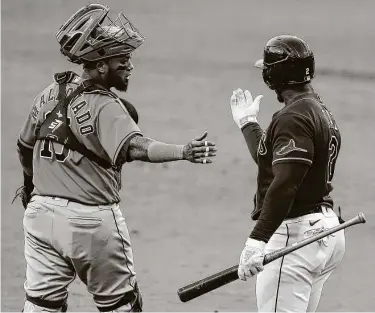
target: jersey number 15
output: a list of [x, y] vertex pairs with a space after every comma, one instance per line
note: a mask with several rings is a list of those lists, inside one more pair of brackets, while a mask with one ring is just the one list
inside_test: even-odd
[[53, 140], [45, 139], [43, 140], [42, 144], [42, 148], [40, 152], [40, 156], [43, 158], [52, 159], [54, 153], [55, 157], [58, 162], [64, 162], [68, 157], [70, 153], [70, 149], [66, 148], [63, 144], [60, 152], [56, 152], [53, 146], [53, 141], [54, 137], [55, 136], [51, 135], [49, 136]]

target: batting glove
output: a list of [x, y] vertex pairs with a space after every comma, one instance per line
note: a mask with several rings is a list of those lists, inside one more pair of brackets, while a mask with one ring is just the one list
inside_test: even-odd
[[256, 240], [251, 238], [248, 238], [245, 244], [245, 246], [241, 254], [238, 270], [238, 275], [241, 280], [246, 281], [248, 277], [252, 277], [262, 271], [264, 267], [263, 265], [264, 255], [265, 242]]
[[253, 100], [251, 93], [247, 90], [243, 91], [242, 89], [238, 88], [237, 90], [233, 91], [232, 95], [230, 99], [230, 102], [233, 118], [235, 122], [241, 130], [248, 122], [257, 122], [257, 117], [259, 110], [259, 105], [264, 95], [259, 95]]

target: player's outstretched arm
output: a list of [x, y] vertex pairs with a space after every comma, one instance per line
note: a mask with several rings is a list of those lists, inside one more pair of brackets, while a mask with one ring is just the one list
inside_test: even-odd
[[182, 160], [187, 160], [193, 163], [201, 163], [205, 164], [212, 163], [212, 159], [216, 154], [217, 149], [215, 143], [211, 141], [202, 141], [207, 135], [207, 131], [201, 136], [193, 139], [185, 145], [180, 145], [168, 144], [148, 138], [140, 136], [135, 136], [130, 140], [128, 148], [123, 148], [122, 155], [126, 153], [128, 161], [137, 160], [146, 162], [161, 163]]
[[233, 119], [237, 125], [241, 130], [243, 134], [250, 153], [256, 163], [258, 163], [257, 152], [260, 140], [262, 136], [263, 132], [257, 121], [257, 116], [259, 112], [259, 106], [262, 99], [264, 95], [259, 95], [254, 100], [251, 94], [248, 90], [243, 91], [243, 90], [239, 88], [234, 90], [230, 99], [230, 103]]

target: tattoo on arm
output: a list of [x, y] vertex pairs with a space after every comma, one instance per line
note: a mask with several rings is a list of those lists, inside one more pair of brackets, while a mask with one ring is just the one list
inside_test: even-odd
[[136, 160], [145, 161], [150, 162], [148, 155], [148, 148], [151, 143], [155, 141], [151, 139], [146, 137], [139, 136], [135, 136], [130, 140], [129, 145], [127, 151], [123, 151], [124, 147], [123, 150], [122, 148], [121, 155], [125, 154], [125, 159]]
[[183, 150], [185, 145], [168, 144], [151, 139], [140, 136], [136, 136], [131, 138], [127, 144], [122, 148], [120, 156], [120, 162], [130, 161], [137, 160], [147, 162], [156, 163], [160, 163], [176, 161], [185, 159], [184, 158]]

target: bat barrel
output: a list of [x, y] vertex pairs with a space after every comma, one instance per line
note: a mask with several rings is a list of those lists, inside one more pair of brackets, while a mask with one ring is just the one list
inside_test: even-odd
[[205, 293], [211, 291], [231, 282], [238, 279], [237, 269], [239, 265], [236, 265], [198, 281], [185, 286], [181, 288], [177, 292], [179, 297], [182, 302], [186, 302], [198, 297], [203, 293], [200, 292], [204, 289]]

